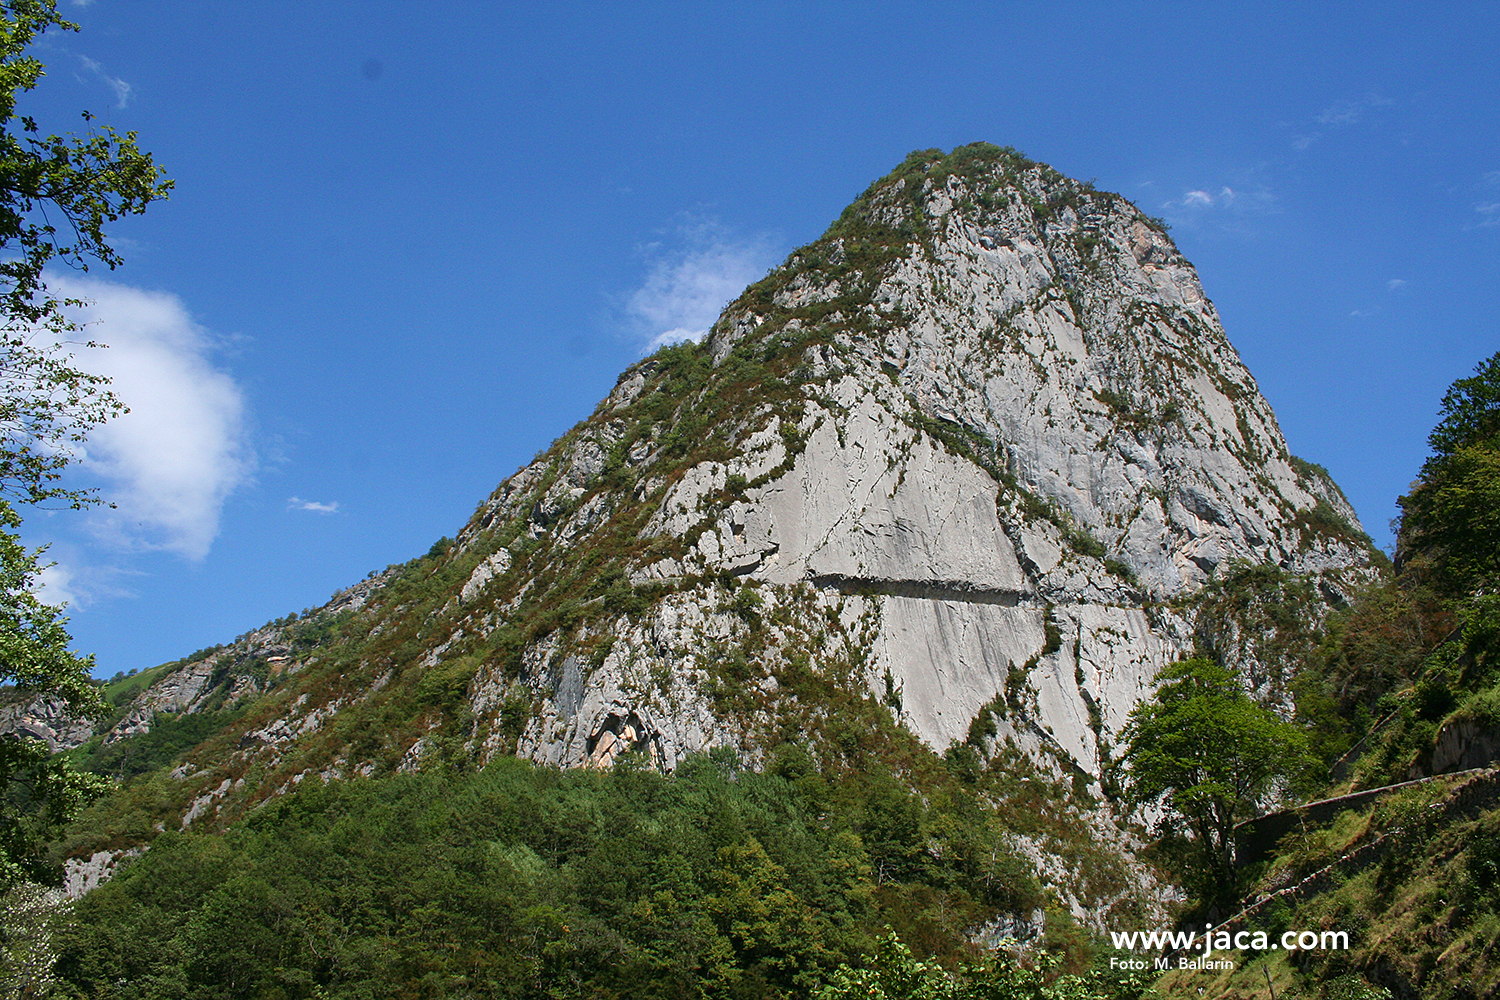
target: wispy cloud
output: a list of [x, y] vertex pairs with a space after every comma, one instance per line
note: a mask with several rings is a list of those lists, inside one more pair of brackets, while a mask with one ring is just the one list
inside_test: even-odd
[[106, 72], [101, 63], [85, 55], [79, 54], [78, 57], [83, 67], [110, 87], [116, 96], [116, 108], [122, 108], [126, 107], [133, 93], [131, 84]]
[[1364, 122], [1372, 109], [1395, 105], [1395, 100], [1376, 94], [1368, 94], [1362, 98], [1339, 100], [1327, 106], [1312, 117], [1312, 121], [1318, 128], [1301, 131], [1294, 135], [1291, 144], [1295, 150], [1304, 151], [1322, 139], [1328, 132], [1348, 128]]
[[[1349, 314], [1350, 318], [1365, 318], [1375, 316], [1383, 310], [1383, 304], [1378, 301], [1365, 308], [1356, 308], [1351, 310]], [[1396, 294], [1409, 283], [1406, 279], [1396, 278], [1387, 279], [1386, 285], [1388, 294]]]
[[1489, 203], [1475, 206], [1475, 210], [1479, 215], [1479, 220], [1473, 228], [1483, 228], [1500, 226], [1500, 203]]
[[99, 601], [119, 598], [130, 599], [140, 595], [128, 585], [128, 579], [145, 576], [143, 572], [115, 565], [101, 565], [90, 561], [88, 555], [76, 545], [65, 541], [53, 543], [46, 551], [42, 559], [44, 566], [37, 579], [35, 590], [41, 600], [52, 606], [67, 604], [71, 612], [82, 610]]
[[337, 513], [341, 505], [336, 501], [326, 502], [328, 503], [300, 499], [294, 496], [287, 499], [288, 510], [294, 510], [307, 511], [325, 514]]
[[[1232, 184], [1222, 183], [1183, 185], [1177, 197], [1158, 202], [1160, 213], [1174, 226], [1239, 237], [1254, 235], [1260, 226], [1260, 217], [1278, 212], [1277, 200], [1271, 189], [1259, 178], [1264, 168], [1250, 167], [1242, 171]], [[1165, 186], [1169, 192], [1176, 185]]]
[[38, 576], [36, 590], [38, 597], [46, 603], [54, 606], [66, 604], [75, 606], [78, 602], [78, 595], [71, 570], [55, 562], [44, 567]]
[[1325, 109], [1314, 117], [1318, 124], [1328, 127], [1346, 126], [1356, 123], [1362, 119], [1364, 112], [1363, 103], [1351, 101], [1341, 101]]
[[671, 236], [672, 245], [657, 241], [641, 248], [649, 263], [644, 282], [629, 295], [624, 308], [647, 354], [669, 343], [702, 339], [725, 305], [739, 295], [749, 284], [763, 276], [777, 256], [767, 236], [738, 237], [713, 219], [689, 218]]
[[113, 379], [112, 390], [131, 410], [94, 430], [80, 459], [86, 471], [108, 483], [102, 494], [118, 507], [90, 515], [90, 526], [103, 541], [127, 550], [165, 550], [195, 561], [205, 558], [218, 531], [221, 512], [228, 497], [249, 478], [256, 464], [247, 439], [246, 403], [238, 383], [214, 364], [215, 339], [194, 321], [180, 300], [173, 295], [97, 280], [67, 276], [48, 278], [55, 294], [86, 300], [89, 304], [71, 312], [85, 325], [87, 338], [109, 345], [108, 350], [90, 351], [80, 367]]
[[[1382, 301], [1377, 302], [1361, 309], [1352, 309], [1349, 313], [1351, 319], [1362, 319], [1379, 314], [1384, 307]], [[1407, 280], [1402, 277], [1392, 277], [1386, 280], [1386, 294], [1395, 295], [1407, 286]]]
[[1262, 187], [1249, 190], [1231, 188], [1222, 184], [1215, 193], [1205, 189], [1188, 189], [1179, 199], [1162, 203], [1162, 208], [1196, 210], [1212, 209], [1261, 210], [1269, 208], [1274, 200], [1269, 190]]

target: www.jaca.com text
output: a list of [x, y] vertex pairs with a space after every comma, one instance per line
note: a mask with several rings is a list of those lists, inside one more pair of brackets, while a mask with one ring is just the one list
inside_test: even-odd
[[1287, 930], [1274, 940], [1267, 932], [1243, 930], [1235, 932], [1209, 930], [1200, 934], [1190, 931], [1147, 931], [1111, 932], [1112, 943], [1116, 949], [1138, 952], [1199, 952], [1205, 957], [1216, 951], [1319, 950], [1348, 950], [1349, 936], [1347, 931]]

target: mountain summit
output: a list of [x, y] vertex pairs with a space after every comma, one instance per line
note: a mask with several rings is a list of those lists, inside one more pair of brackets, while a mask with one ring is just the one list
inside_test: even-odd
[[[1227, 339], [1195, 273], [1158, 222], [1126, 201], [999, 147], [916, 152], [857, 199], [829, 229], [729, 304], [703, 343], [671, 346], [629, 368], [594, 413], [497, 488], [452, 541], [360, 585], [304, 619], [289, 618], [151, 674], [104, 743], [149, 730], [165, 713], [225, 712], [226, 726], [179, 765], [184, 826], [217, 814], [227, 817], [312, 775], [332, 778], [515, 755], [562, 766], [605, 766], [626, 758], [670, 771], [691, 752], [724, 745], [761, 762], [801, 753], [826, 767], [876, 757], [899, 773], [960, 750], [1066, 782], [1088, 803], [1111, 790], [1111, 743], [1157, 671], [1203, 641], [1192, 596], [1248, 566], [1310, 576], [1326, 601], [1369, 572], [1371, 548], [1346, 500], [1322, 469], [1291, 456], [1269, 406]], [[1254, 683], [1275, 681], [1248, 627], [1228, 634]]]
[[603, 763], [628, 746], [666, 767], [705, 744], [776, 741], [773, 721], [801, 697], [787, 676], [829, 669], [886, 700], [903, 725], [937, 750], [965, 737], [983, 707], [999, 698], [1015, 708], [1001, 724], [1033, 751], [1046, 746], [1094, 777], [1101, 773], [1101, 750], [1159, 667], [1191, 650], [1191, 623], [1168, 605], [1241, 561], [1315, 574], [1368, 566], [1368, 545], [1346, 500], [1322, 470], [1290, 455], [1270, 408], [1228, 341], [1194, 271], [1157, 222], [1126, 202], [1006, 150], [983, 144], [914, 154], [847, 208], [821, 239], [799, 250], [726, 309], [703, 344], [672, 347], [631, 368], [593, 415], [486, 500], [444, 559], [469, 569], [454, 600], [422, 627], [429, 658], [477, 651], [469, 700], [483, 754], [512, 751], [559, 764]]

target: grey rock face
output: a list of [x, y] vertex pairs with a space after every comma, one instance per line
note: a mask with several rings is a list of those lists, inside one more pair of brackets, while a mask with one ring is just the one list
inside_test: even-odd
[[0, 733], [13, 733], [23, 738], [42, 739], [53, 752], [79, 746], [92, 736], [93, 728], [89, 721], [76, 719], [68, 714], [67, 707], [63, 700], [44, 695], [33, 695], [0, 708]]
[[62, 890], [67, 899], [77, 899], [112, 877], [120, 862], [141, 854], [138, 849], [94, 852], [90, 857], [70, 859], [64, 864], [64, 880]]
[[[286, 627], [274, 623], [240, 636], [235, 643], [217, 650], [203, 658], [167, 669], [145, 686], [103, 730], [104, 745], [149, 732], [157, 714], [189, 714], [231, 705], [261, 692], [264, 683], [250, 667], [263, 663], [269, 676], [299, 669], [294, 647], [297, 640]], [[92, 721], [72, 718], [61, 701], [42, 694], [0, 707], [0, 734], [12, 733], [44, 739], [54, 752], [79, 747], [100, 732]], [[339, 613], [358, 611], [389, 576], [388, 572], [334, 594], [328, 603], [309, 616], [309, 620], [326, 620]]]
[[[911, 172], [868, 193], [863, 209], [874, 222], [910, 234], [904, 251], [872, 271], [851, 275], [840, 261], [863, 253], [854, 237], [833, 235], [793, 255], [762, 292], [729, 306], [704, 347], [717, 367], [799, 336], [807, 388], [793, 414], [762, 406], [722, 432], [729, 454], [652, 478], [666, 427], [635, 443], [622, 460], [640, 470], [636, 498], [665, 488], [642, 536], [692, 541], [629, 566], [631, 583], [680, 588], [641, 625], [615, 621], [612, 653], [592, 670], [575, 658], [531, 674], [541, 706], [518, 746], [521, 753], [564, 766], [596, 763], [624, 738], [664, 762], [719, 740], [732, 740], [691, 685], [676, 683], [670, 708], [624, 683], [619, 663], [651, 661], [674, 680], [692, 674], [686, 652], [733, 630], [705, 581], [736, 579], [762, 584], [766, 595], [800, 587], [857, 604], [873, 623], [867, 684], [900, 692], [901, 721], [936, 749], [964, 736], [982, 706], [1006, 695], [1023, 710], [1010, 713], [1008, 733], [1034, 754], [1052, 754], [1096, 777], [1125, 718], [1160, 666], [1191, 651], [1191, 622], [1162, 603], [1195, 590], [1236, 563], [1273, 564], [1295, 573], [1362, 574], [1369, 556], [1351, 507], [1323, 472], [1291, 457], [1270, 408], [1230, 344], [1193, 269], [1154, 222], [1122, 200], [1004, 157], [974, 172]], [[524, 517], [529, 537], [552, 536], [583, 552], [617, 498], [593, 492], [630, 407], [646, 394], [656, 361], [634, 368], [563, 448], [507, 481], [460, 537], [460, 550], [481, 546], [491, 525]], [[470, 602], [512, 561], [504, 548], [479, 564], [462, 594]], [[471, 706], [481, 716], [498, 705], [494, 678], [478, 685]]]

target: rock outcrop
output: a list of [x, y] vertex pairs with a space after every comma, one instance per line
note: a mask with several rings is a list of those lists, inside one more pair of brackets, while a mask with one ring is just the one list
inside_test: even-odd
[[295, 614], [239, 636], [233, 643], [207, 650], [186, 659], [150, 669], [138, 692], [121, 702], [111, 716], [101, 722], [70, 716], [64, 702], [45, 693], [12, 692], [14, 700], [0, 708], [0, 733], [44, 739], [52, 751], [68, 750], [81, 746], [97, 735], [104, 746], [149, 732], [159, 714], [173, 716], [232, 708], [259, 694], [279, 677], [295, 674], [300, 668], [300, 654], [319, 641], [323, 624], [362, 608], [371, 593], [388, 580], [388, 574], [379, 574], [334, 594], [328, 603], [299, 620]]
[[78, 719], [69, 714], [66, 703], [62, 699], [43, 694], [37, 694], [27, 698], [20, 698], [0, 708], [0, 734], [15, 734], [20, 737], [43, 740], [53, 752], [68, 749], [81, 744], [93, 734], [93, 727], [89, 721]]

